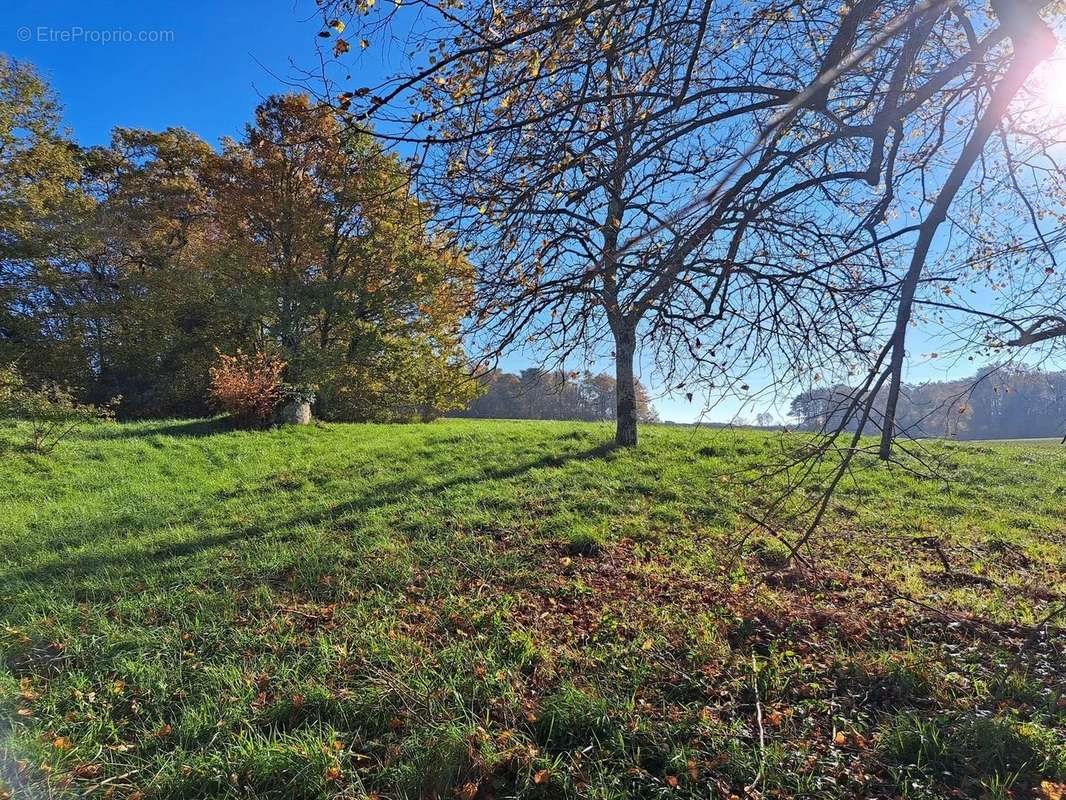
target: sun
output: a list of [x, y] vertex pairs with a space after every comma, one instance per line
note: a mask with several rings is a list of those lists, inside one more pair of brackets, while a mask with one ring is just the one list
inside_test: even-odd
[[1066, 53], [1061, 52], [1061, 47], [1054, 57], [1043, 64], [1039, 67], [1033, 77], [1034, 96], [1039, 104], [1046, 113], [1058, 117], [1066, 117]]

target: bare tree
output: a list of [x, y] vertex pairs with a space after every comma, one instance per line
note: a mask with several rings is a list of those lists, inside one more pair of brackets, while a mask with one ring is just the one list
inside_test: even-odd
[[1010, 35], [1013, 51], [1007, 70], [995, 84], [973, 130], [951, 168], [944, 183], [921, 223], [917, 240], [902, 285], [895, 323], [890, 341], [891, 355], [889, 362], [890, 379], [879, 453], [884, 461], [891, 457], [897, 405], [902, 384], [907, 328], [910, 321], [916, 292], [934, 239], [960, 189], [983, 152], [988, 141], [1007, 115], [1010, 105], [1038, 64], [1052, 54], [1056, 45], [1055, 37], [1034, 9], [1023, 3], [1002, 1], [993, 4], [1002, 30]]
[[[340, 0], [323, 4], [325, 20], [335, 35], [334, 55], [343, 56], [355, 38], [380, 41], [401, 31], [400, 14], [416, 17], [404, 43], [417, 65], [379, 86], [344, 89], [331, 98], [359, 120], [372, 115], [382, 135], [425, 145], [422, 175], [439, 203], [439, 221], [470, 243], [481, 271], [477, 335], [492, 352], [530, 340], [559, 360], [612, 347], [619, 386], [618, 443], [636, 443], [629, 385], [642, 346], [665, 384], [677, 392], [713, 385], [742, 391], [755, 363], [781, 385], [820, 371], [869, 375], [856, 389], [853, 417], [882, 428], [881, 456], [890, 457], [909, 325], [927, 294], [959, 280], [955, 266], [943, 261], [945, 228], [964, 233], [966, 224], [949, 216], [959, 199], [970, 199], [969, 221], [995, 210], [976, 203], [990, 170], [973, 175], [998, 131], [1011, 176], [1022, 172], [1008, 157], [1015, 131], [1004, 124], [1024, 82], [1054, 42], [1038, 12], [1052, 2], [970, 2], [861, 0], [843, 10], [829, 2], [717, 4], [676, 0], [590, 0], [576, 5], [515, 0], [454, 7], [426, 0], [379, 12], [369, 5]], [[882, 413], [873, 403], [881, 390], [889, 394]]]

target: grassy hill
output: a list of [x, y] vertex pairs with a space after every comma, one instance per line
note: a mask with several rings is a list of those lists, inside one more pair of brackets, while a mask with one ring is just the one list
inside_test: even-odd
[[1029, 797], [1041, 782], [1066, 781], [1066, 661], [1062, 616], [1043, 626], [1066, 592], [1066, 453], [1052, 448], [932, 444], [949, 481], [933, 481], [871, 463], [844, 484], [816, 547], [816, 572], [782, 571], [782, 545], [750, 529], [743, 512], [773, 496], [776, 486], [759, 475], [795, 439], [767, 433], [648, 428], [636, 452], [611, 451], [603, 425], [448, 420], [425, 426], [324, 426], [245, 434], [205, 421], [98, 426], [60, 447], [50, 459], [8, 452], [0, 460], [0, 795], [138, 798], [245, 797], [665, 797]]

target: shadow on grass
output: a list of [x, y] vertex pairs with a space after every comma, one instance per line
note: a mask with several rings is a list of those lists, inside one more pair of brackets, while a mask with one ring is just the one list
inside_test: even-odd
[[120, 595], [128, 588], [114, 571], [117, 566], [125, 577], [142, 579], [157, 577], [170, 569], [145, 570], [152, 565], [161, 566], [176, 559], [193, 557], [202, 552], [272, 533], [275, 529], [251, 527], [140, 549], [130, 549], [104, 554], [90, 554], [82, 553], [70, 558], [10, 572], [0, 577], [4, 589], [0, 597], [5, 596], [20, 583], [23, 591], [46, 590], [55, 598], [61, 591], [74, 600], [82, 600], [102, 592], [92, 579], [102, 579], [118, 588], [102, 593]]
[[435, 498], [452, 489], [479, 484], [485, 481], [509, 480], [521, 477], [536, 469], [561, 467], [571, 462], [589, 461], [604, 457], [616, 450], [617, 446], [611, 442], [576, 452], [553, 454], [506, 467], [486, 468], [473, 474], [460, 475], [424, 486], [412, 487], [411, 482], [406, 480], [384, 482], [373, 487], [361, 497], [332, 506], [318, 513], [305, 516], [299, 521], [305, 524], [316, 525], [329, 522], [337, 522], [340, 518], [353, 513], [364, 513], [397, 503], [409, 501], [413, 494], [425, 498]]
[[[615, 450], [614, 443], [604, 443], [584, 450], [552, 454], [506, 467], [486, 468], [472, 474], [459, 475], [427, 486], [412, 487], [410, 481], [390, 481], [368, 488], [356, 498], [315, 512], [273, 520], [272, 524], [254, 524], [189, 540], [97, 554], [82, 552], [34, 566], [0, 571], [0, 599], [12, 600], [26, 592], [46, 591], [53, 597], [58, 590], [74, 599], [91, 599], [103, 589], [96, 583], [103, 574], [109, 583], [121, 586], [123, 577], [149, 578], [173, 570], [171, 561], [194, 557], [205, 551], [239, 542], [254, 546], [255, 540], [304, 527], [341, 522], [344, 517], [411, 500], [412, 493], [425, 498], [435, 498], [450, 490], [487, 481], [517, 479], [536, 469], [561, 467], [571, 462], [588, 461], [604, 457]], [[119, 530], [127, 539], [165, 523], [117, 514], [110, 522], [94, 521], [95, 536], [88, 531], [73, 541], [102, 538], [103, 532], [113, 535]], [[229, 429], [211, 422], [189, 423], [191, 429], [220, 432]], [[168, 524], [195, 522], [197, 514], [188, 509], [185, 514], [168, 520]], [[144, 431], [141, 435], [153, 435], [158, 429]], [[186, 426], [168, 425], [164, 428], [181, 428]], [[211, 435], [206, 432], [186, 435]]]
[[90, 431], [83, 438], [90, 440], [138, 439], [159, 436], [200, 438], [239, 430], [229, 418], [221, 417], [210, 419], [177, 420], [155, 423], [132, 423], [119, 426]]

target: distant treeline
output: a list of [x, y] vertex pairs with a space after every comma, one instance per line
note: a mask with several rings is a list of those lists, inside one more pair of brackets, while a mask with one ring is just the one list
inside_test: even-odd
[[[966, 379], [906, 386], [902, 394], [897, 425], [901, 431], [913, 436], [955, 437], [964, 439], [1056, 437], [1066, 435], [1066, 372], [1049, 372], [1036, 369], [989, 367]], [[845, 385], [804, 392], [793, 399], [790, 410], [802, 429], [811, 430], [835, 427], [850, 399], [851, 388]]]
[[[529, 368], [516, 375], [498, 370], [487, 373], [481, 379], [483, 393], [464, 411], [456, 412], [454, 416], [478, 418], [547, 419], [596, 421], [616, 419], [616, 380], [607, 374], [569, 373]], [[656, 412], [649, 399], [647, 391], [638, 381], [636, 385], [636, 397], [639, 422], [658, 422]]]

